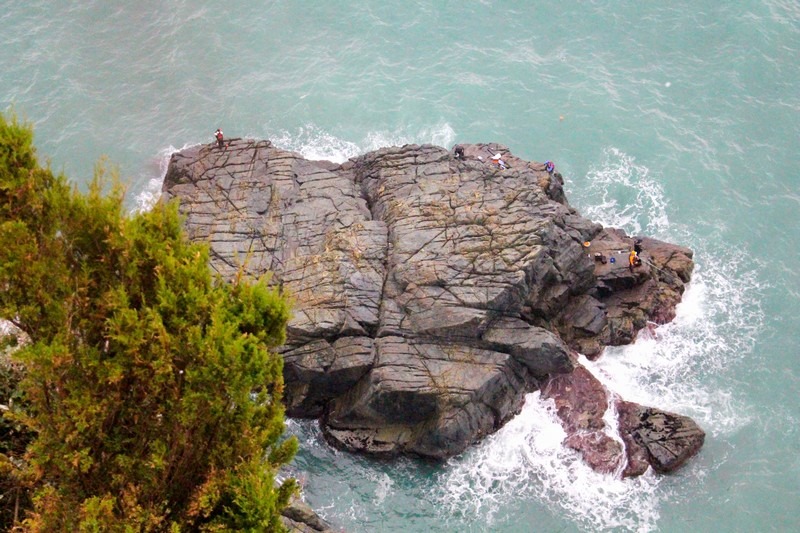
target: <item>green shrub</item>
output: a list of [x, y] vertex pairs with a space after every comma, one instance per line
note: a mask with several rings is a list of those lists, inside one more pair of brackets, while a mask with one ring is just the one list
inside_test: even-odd
[[284, 427], [282, 359], [270, 349], [282, 344], [289, 313], [288, 303], [262, 280], [225, 283], [210, 274], [207, 247], [185, 239], [176, 204], [159, 204], [152, 211], [128, 216], [123, 208], [124, 190], [114, 179], [107, 194], [103, 169], [99, 169], [86, 194], [37, 163], [30, 128], [2, 117], [0, 131], [0, 316], [10, 320], [31, 339], [14, 353], [27, 372], [20, 386], [27, 406], [12, 415], [37, 433], [27, 451], [27, 475], [35, 489], [33, 508], [24, 526], [31, 531], [88, 531], [279, 530], [278, 514], [296, 487], [293, 480], [274, 486], [275, 471], [293, 457], [297, 441], [281, 439]]

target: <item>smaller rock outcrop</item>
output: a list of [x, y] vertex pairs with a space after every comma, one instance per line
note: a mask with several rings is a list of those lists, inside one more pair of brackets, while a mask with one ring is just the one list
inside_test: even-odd
[[542, 398], [554, 400], [557, 414], [567, 434], [565, 444], [580, 453], [584, 460], [597, 471], [608, 473], [619, 471], [625, 462], [625, 455], [623, 445], [612, 437], [604, 419], [609, 406], [606, 390], [602, 385], [585, 367], [578, 365], [572, 373], [555, 375], [547, 379], [542, 385], [541, 392]]
[[658, 472], [667, 473], [677, 469], [698, 452], [704, 443], [705, 433], [693, 420], [688, 417], [625, 401], [617, 401], [620, 432], [623, 436], [629, 455], [639, 457], [646, 455], [648, 463]]
[[[598, 471], [609, 473], [618, 472], [624, 477], [642, 475], [650, 465], [659, 473], [667, 473], [675, 470], [702, 447], [706, 435], [690, 418], [615, 398], [609, 398], [608, 390], [584, 367], [579, 364], [572, 373], [555, 375], [547, 379], [542, 385], [541, 394], [543, 398], [552, 399], [555, 403], [557, 414], [567, 434], [565, 444], [579, 452], [587, 463]], [[611, 408], [611, 414], [616, 414], [610, 424], [617, 426], [617, 431], [607, 423], [607, 411]], [[617, 433], [623, 441], [617, 440]]]
[[334, 533], [335, 530], [298, 497], [293, 497], [288, 506], [281, 511], [281, 520], [284, 526], [289, 533]]

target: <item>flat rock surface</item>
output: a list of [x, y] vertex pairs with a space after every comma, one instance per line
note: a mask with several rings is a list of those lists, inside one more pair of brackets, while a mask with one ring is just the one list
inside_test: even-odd
[[[525, 393], [574, 373], [576, 352], [598, 357], [604, 346], [630, 343], [648, 322], [668, 322], [692, 273], [692, 251], [682, 247], [604, 227], [580, 216], [566, 201], [561, 174], [546, 172], [543, 164], [519, 159], [499, 144], [462, 145], [464, 156], [434, 145], [411, 145], [380, 149], [339, 164], [309, 160], [264, 141], [234, 138], [224, 149], [204, 144], [173, 154], [163, 187], [163, 198], [178, 198], [190, 238], [210, 243], [212, 269], [228, 279], [241, 269], [256, 277], [271, 271], [271, 282], [291, 296], [295, 306], [284, 348], [287, 409], [291, 416], [321, 418], [326, 437], [338, 447], [378, 454], [412, 453], [438, 459], [450, 457], [501, 426], [520, 409]], [[608, 457], [614, 456], [616, 446], [599, 435], [576, 437], [568, 444], [579, 450], [598, 448]], [[572, 395], [575, 412], [599, 410], [605, 400]], [[640, 250], [642, 266], [628, 268], [627, 252], [635, 246]], [[640, 428], [635, 442], [655, 442], [659, 440]], [[499, 152], [509, 168], [503, 169], [490, 161]], [[603, 458], [598, 469], [609, 469], [612, 460]], [[584, 424], [580, 416], [569, 424]]]

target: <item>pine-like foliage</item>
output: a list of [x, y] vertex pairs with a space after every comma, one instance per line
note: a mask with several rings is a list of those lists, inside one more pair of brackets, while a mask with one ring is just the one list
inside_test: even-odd
[[224, 283], [210, 275], [207, 247], [189, 242], [182, 231], [176, 204], [158, 205], [149, 212], [128, 216], [123, 208], [123, 189], [115, 183], [105, 195], [102, 169], [84, 194], [37, 162], [30, 128], [0, 116], [0, 316], [9, 319], [31, 339], [15, 353], [27, 372], [21, 386], [27, 405], [17, 413], [38, 435], [28, 447], [28, 477], [35, 486], [34, 507], [24, 525], [30, 531], [95, 531], [280, 530], [279, 512], [295, 488], [293, 479], [275, 487], [274, 472], [294, 456], [296, 440], [283, 440], [282, 359], [270, 350], [282, 343], [289, 312], [286, 301], [262, 281]]

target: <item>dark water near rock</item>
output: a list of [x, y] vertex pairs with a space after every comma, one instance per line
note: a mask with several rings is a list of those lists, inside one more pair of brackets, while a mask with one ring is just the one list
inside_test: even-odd
[[689, 414], [709, 433], [702, 453], [676, 475], [622, 481], [593, 473], [560, 444], [563, 434], [536, 393], [521, 414], [498, 433], [442, 468], [406, 460], [388, 464], [329, 450], [312, 423], [291, 422], [305, 445], [294, 466], [312, 504], [332, 522], [351, 531], [786, 531], [799, 529], [800, 463], [798, 459], [800, 288], [798, 147], [800, 134], [800, 8], [795, 1], [628, 3], [598, 1], [553, 3], [516, 1], [379, 3], [371, 2], [145, 2], [6, 2], [0, 13], [0, 103], [34, 123], [41, 153], [80, 184], [86, 184], [97, 159], [106, 154], [128, 182], [130, 208], [147, 206], [159, 189], [167, 153], [188, 144], [208, 142], [218, 126], [229, 135], [268, 138], [307, 157], [340, 161], [380, 146], [409, 143], [501, 142], [522, 158], [554, 161], [566, 179], [570, 202], [595, 221], [693, 247], [698, 268], [675, 321], [629, 347], [611, 350], [590, 368], [609, 388], [627, 399]]

